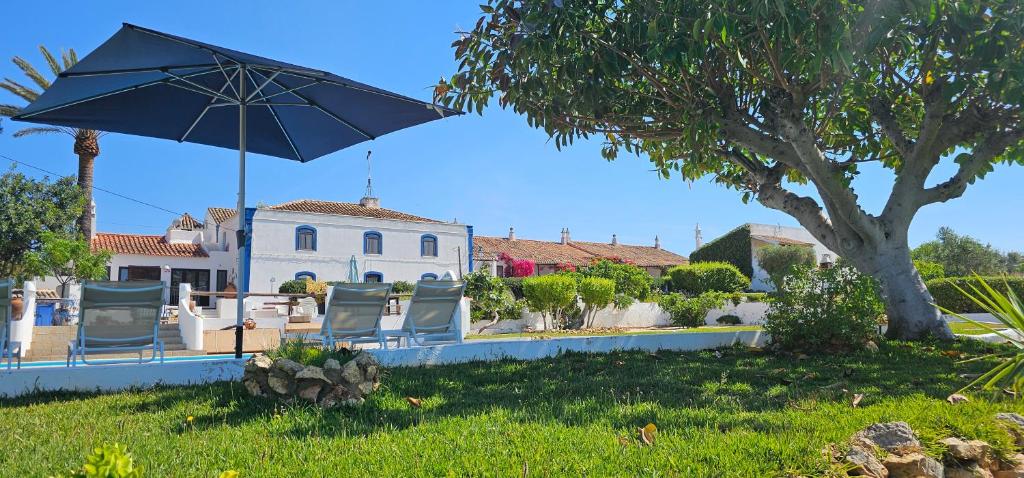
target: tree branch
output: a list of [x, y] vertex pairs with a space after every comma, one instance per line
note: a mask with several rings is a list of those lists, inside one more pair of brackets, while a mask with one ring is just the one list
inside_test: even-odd
[[969, 185], [985, 167], [989, 165], [994, 158], [1004, 152], [1009, 147], [1024, 140], [1024, 129], [1008, 131], [991, 134], [970, 154], [958, 160], [960, 165], [956, 173], [946, 181], [921, 191], [917, 196], [917, 207], [937, 202], [943, 202], [961, 196]]
[[876, 96], [869, 101], [868, 107], [872, 117], [879, 125], [882, 131], [892, 144], [896, 150], [902, 157], [908, 158], [914, 150], [914, 142], [908, 139], [902, 129], [897, 123], [896, 119], [888, 102]]

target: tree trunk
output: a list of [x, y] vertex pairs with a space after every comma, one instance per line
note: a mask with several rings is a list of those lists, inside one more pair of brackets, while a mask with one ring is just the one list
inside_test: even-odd
[[84, 200], [84, 204], [83, 209], [78, 221], [80, 230], [85, 240], [88, 241], [93, 237], [92, 224], [93, 181], [93, 171], [95, 156], [83, 154], [79, 156], [78, 185]]
[[932, 335], [940, 339], [947, 340], [954, 338], [951, 330], [939, 311], [933, 304], [934, 300], [913, 264], [908, 245], [883, 244], [876, 250], [864, 255], [861, 261], [851, 258], [855, 264], [859, 263], [868, 267], [858, 267], [878, 280], [881, 286], [888, 322], [886, 337], [893, 339], [916, 340]]

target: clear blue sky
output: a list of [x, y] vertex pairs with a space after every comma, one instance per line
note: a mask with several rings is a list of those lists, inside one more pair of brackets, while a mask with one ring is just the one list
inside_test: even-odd
[[[357, 202], [365, 187], [365, 150], [374, 150], [374, 184], [383, 206], [437, 219], [454, 219], [474, 225], [478, 235], [504, 235], [513, 224], [519, 237], [558, 240], [561, 227], [569, 227], [575, 240], [609, 241], [613, 232], [625, 243], [650, 244], [657, 233], [666, 248], [687, 255], [693, 248], [693, 226], [700, 221], [706, 241], [744, 222], [797, 225], [791, 217], [755, 204], [742, 205], [738, 194], [704, 181], [659, 180], [646, 160], [628, 157], [609, 164], [599, 157], [600, 144], [582, 142], [558, 152], [543, 132], [529, 128], [523, 118], [495, 107], [481, 116], [467, 115], [401, 131], [304, 164], [250, 154], [248, 205], [309, 198]], [[89, 7], [51, 6], [44, 13], [33, 2], [16, 2], [4, 8], [10, 19], [0, 37], [0, 75], [24, 80], [9, 58], [20, 54], [41, 68], [45, 64], [35, 48], [42, 43], [53, 50], [73, 46], [82, 57], [115, 32], [123, 21], [327, 71], [428, 101], [433, 83], [456, 70], [451, 44], [456, 30], [469, 28], [477, 21], [477, 1], [414, 2], [229, 2], [177, 0], [173, 2], [89, 2]], [[95, 172], [94, 184], [174, 210], [201, 216], [207, 206], [235, 207], [237, 155], [228, 150], [124, 135], [104, 136]], [[995, 173], [971, 187], [963, 198], [923, 209], [911, 228], [911, 245], [931, 239], [939, 227], [946, 224], [1005, 250], [1024, 250], [1024, 230], [1019, 219], [1024, 208], [1024, 168], [999, 166]], [[11, 138], [20, 125], [6, 120], [0, 140], [0, 153], [65, 175], [77, 172], [69, 138], [63, 136]], [[161, 233], [173, 216], [97, 191], [99, 231]], [[892, 176], [880, 170], [868, 170], [855, 183], [867, 209], [876, 212], [887, 196]], [[17, 100], [3, 92], [3, 103]], [[950, 174], [948, 167], [934, 176]]]

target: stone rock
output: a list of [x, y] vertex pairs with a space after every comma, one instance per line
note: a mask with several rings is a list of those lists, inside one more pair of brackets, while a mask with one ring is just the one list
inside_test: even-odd
[[1008, 428], [1010, 434], [1014, 436], [1017, 447], [1024, 447], [1024, 417], [1016, 413], [998, 413], [996, 416], [997, 419], [1004, 422], [1009, 425]]
[[298, 363], [289, 359], [277, 359], [270, 368], [268, 382], [270, 388], [275, 392], [281, 395], [292, 395], [295, 391], [296, 383], [295, 376], [306, 367]]
[[980, 440], [964, 441], [958, 438], [952, 437], [939, 441], [946, 446], [949, 457], [961, 462], [982, 460], [990, 451], [990, 446], [986, 443]]
[[313, 366], [307, 366], [294, 375], [296, 380], [312, 380], [324, 382], [329, 382], [329, 379], [325, 375], [324, 370], [319, 367]]
[[369, 353], [365, 352], [361, 352], [356, 356], [354, 360], [361, 368], [365, 369], [370, 366], [379, 366], [379, 363], [373, 355]]
[[326, 361], [323, 367], [324, 374], [329, 381], [333, 383], [337, 383], [340, 381], [341, 373], [341, 366], [340, 362], [333, 358]]
[[879, 346], [873, 341], [868, 341], [864, 346], [865, 350], [872, 353], [877, 353], [879, 350]]
[[267, 372], [275, 362], [267, 356], [263, 354], [256, 354], [245, 363], [245, 372], [255, 372], [260, 371]]
[[366, 380], [373, 381], [377, 381], [379, 378], [379, 367], [376, 365], [368, 365], [364, 371], [364, 375]]
[[989, 469], [992, 470], [995, 477], [1006, 478], [1024, 478], [1024, 454], [1017, 454], [1009, 458], [1009, 461], [1001, 462], [994, 459], [989, 460]]
[[249, 379], [244, 379], [243, 384], [249, 393], [254, 396], [264, 397], [268, 395], [264, 390], [256, 379], [251, 378]]
[[890, 478], [943, 478], [945, 472], [943, 465], [936, 460], [920, 453], [914, 452], [902, 456], [896, 455], [887, 455], [883, 461], [883, 465], [888, 469]]
[[364, 400], [358, 393], [358, 391], [354, 391], [343, 385], [335, 385], [321, 398], [319, 403], [322, 408], [333, 408], [341, 405], [350, 406], [362, 404]]
[[377, 384], [371, 381], [364, 381], [358, 384], [358, 388], [361, 394], [365, 396], [371, 393], [376, 390]]
[[975, 464], [972, 464], [966, 467], [945, 467], [945, 478], [993, 478], [993, 474], [987, 470]]
[[1024, 478], [1024, 471], [1008, 470], [1002, 470], [994, 472], [994, 474], [989, 475], [995, 478]]
[[311, 381], [299, 386], [298, 385], [297, 393], [298, 397], [311, 403], [316, 403], [321, 392], [325, 382]]
[[864, 439], [890, 453], [903, 454], [915, 452], [921, 450], [921, 445], [914, 433], [907, 423], [903, 422], [891, 422], [887, 423], [876, 423], [862, 430], [855, 435], [855, 439]]
[[359, 367], [358, 363], [355, 359], [346, 363], [342, 366], [340, 380], [336, 383], [343, 384], [348, 384], [357, 385], [363, 381], [363, 374]]
[[848, 472], [852, 476], [862, 476], [872, 478], [888, 478], [889, 474], [888, 470], [877, 458], [870, 449], [854, 445], [844, 456], [846, 462], [855, 466]]

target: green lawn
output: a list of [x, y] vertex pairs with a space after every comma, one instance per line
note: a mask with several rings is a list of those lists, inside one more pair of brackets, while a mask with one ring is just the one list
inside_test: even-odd
[[749, 325], [747, 326], [705, 326], [693, 328], [647, 329], [638, 330], [618, 329], [559, 330], [493, 334], [473, 334], [467, 335], [466, 339], [497, 339], [520, 338], [544, 338], [578, 336], [600, 336], [623, 335], [661, 334], [670, 333], [695, 333], [752, 331], [760, 330], [761, 326]]
[[[878, 354], [814, 357], [802, 360], [741, 349], [687, 353], [618, 353], [603, 355], [572, 354], [535, 362], [512, 361], [390, 370], [383, 388], [360, 409], [326, 412], [305, 406], [280, 407], [267, 400], [248, 398], [240, 385], [229, 383], [102, 395], [78, 394], [47, 395], [0, 402], [1, 476], [42, 476], [77, 465], [90, 447], [109, 440], [125, 443], [151, 476], [214, 476], [223, 469], [242, 470], [242, 476], [522, 476], [526, 466], [530, 476], [777, 476], [787, 473], [818, 476], [829, 470], [821, 451], [829, 442], [841, 442], [862, 427], [877, 421], [905, 420], [918, 432], [931, 454], [940, 453], [936, 441], [951, 434], [987, 440], [1004, 453], [1011, 451], [1010, 439], [991, 418], [999, 411], [1024, 412], [1024, 404], [1001, 395], [972, 395], [970, 402], [952, 406], [943, 399], [966, 381], [959, 374], [978, 372], [990, 363], [955, 364], [950, 348], [974, 356], [993, 350], [988, 344], [960, 342], [949, 347], [883, 343]], [[655, 446], [639, 447], [635, 430], [652, 421], [659, 429]], [[423, 398], [423, 409], [414, 412], [403, 398], [409, 396]], [[866, 394], [859, 408], [850, 407], [851, 393]]]
[[[950, 326], [953, 332], [957, 334], [974, 335], [979, 335], [993, 333], [992, 327], [984, 326], [979, 326], [971, 323], [963, 322], [950, 322]], [[994, 324], [991, 326], [999, 330], [1004, 330], [1005, 326]]]

